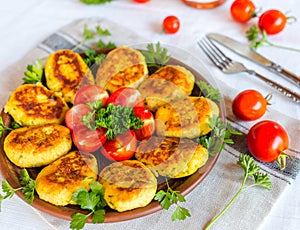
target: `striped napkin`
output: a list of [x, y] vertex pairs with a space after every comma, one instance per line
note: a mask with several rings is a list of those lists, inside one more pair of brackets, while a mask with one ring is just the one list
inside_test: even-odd
[[[220, 88], [225, 100], [227, 120], [233, 128], [243, 133], [243, 135], [234, 137], [235, 144], [231, 146], [226, 145], [213, 169], [201, 184], [186, 196], [187, 201], [182, 205], [189, 210], [192, 216], [186, 220], [172, 222], [171, 215], [174, 210], [162, 211], [133, 220], [117, 223], [109, 223], [101, 225], [86, 224], [85, 229], [103, 229], [107, 230], [128, 229], [147, 229], [160, 230], [165, 228], [191, 230], [201, 229], [216, 215], [221, 211], [240, 187], [244, 172], [236, 163], [240, 153], [248, 153], [246, 142], [246, 135], [253, 122], [238, 122], [233, 115], [230, 108], [232, 98], [240, 91], [220, 82]], [[19, 62], [3, 71], [0, 75], [0, 105], [3, 107], [9, 95], [21, 82], [24, 70], [28, 64], [33, 63], [38, 58], [45, 58], [51, 53], [59, 49], [71, 49], [83, 39], [82, 35], [84, 24], [93, 29], [98, 25], [110, 31], [113, 36], [103, 38], [104, 42], [112, 41], [118, 45], [134, 45], [147, 42], [147, 40], [138, 36], [133, 32], [106, 19], [98, 18], [87, 18], [78, 20], [62, 28], [47, 38]], [[296, 160], [287, 162], [286, 170], [280, 171], [275, 163], [265, 163], [257, 162], [262, 171], [270, 175], [273, 189], [269, 191], [258, 187], [254, 187], [244, 192], [240, 196], [225, 214], [210, 229], [257, 229], [261, 224], [287, 186], [292, 183], [300, 169], [300, 156], [299, 151], [290, 151]], [[55, 229], [62, 230], [69, 229], [69, 221], [60, 219], [34, 209], [18, 198], [14, 198], [12, 203], [5, 202], [3, 209], [16, 209], [16, 215], [23, 215], [24, 210], [31, 208], [31, 218], [24, 219], [24, 225], [31, 225], [35, 218], [39, 218], [38, 223], [45, 223], [37, 228], [42, 229]], [[287, 116], [277, 111], [270, 111], [264, 118], [278, 121], [289, 131], [291, 146], [296, 149], [300, 149], [300, 145], [295, 138], [300, 136], [300, 121]], [[2, 221], [0, 213], [0, 222], [7, 226], [14, 220], [15, 216]], [[79, 47], [80, 51], [94, 45], [88, 44], [83, 47]]]

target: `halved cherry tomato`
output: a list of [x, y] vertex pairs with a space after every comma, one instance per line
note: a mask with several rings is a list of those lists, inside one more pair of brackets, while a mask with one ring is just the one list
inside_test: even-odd
[[258, 25], [260, 29], [265, 31], [268, 34], [276, 34], [282, 31], [285, 27], [287, 21], [287, 17], [281, 11], [272, 9], [271, 10], [265, 11], [259, 18], [259, 20]]
[[142, 140], [147, 139], [151, 137], [155, 130], [155, 121], [153, 115], [150, 110], [144, 107], [134, 107], [133, 109], [136, 116], [141, 119], [144, 123], [141, 129], [137, 130], [134, 130], [137, 140], [141, 141]]
[[263, 116], [265, 113], [267, 109], [267, 105], [269, 105], [268, 101], [270, 97], [269, 95], [265, 97], [259, 92], [255, 90], [247, 90], [240, 92], [234, 99], [232, 103], [232, 110], [235, 116], [239, 119], [247, 121], [255, 120]]
[[130, 106], [132, 107], [137, 106], [143, 106], [144, 104], [144, 99], [141, 94], [137, 89], [129, 87], [124, 87], [120, 88], [111, 94], [107, 101], [107, 104], [112, 103], [115, 105]]
[[77, 104], [79, 105], [75, 105], [72, 107], [66, 112], [65, 119], [66, 126], [72, 131], [74, 130], [75, 126], [83, 126], [84, 124], [85, 123], [81, 122], [82, 117], [89, 114], [92, 110], [90, 107], [85, 104]]
[[175, 16], [172, 15], [167, 17], [163, 20], [163, 26], [162, 24], [164, 32], [168, 34], [172, 34], [176, 33], [179, 29], [180, 27], [180, 23], [179, 19]]
[[256, 10], [256, 8], [253, 2], [249, 0], [237, 0], [233, 2], [231, 6], [230, 11], [232, 17], [235, 21], [243, 23], [248, 21], [252, 18], [256, 16], [255, 8]]
[[101, 87], [96, 85], [86, 85], [79, 89], [76, 94], [74, 100], [74, 105], [81, 104], [85, 104], [89, 102], [93, 102], [99, 100], [103, 101], [102, 102], [102, 105], [105, 106], [108, 98], [109, 96], [108, 92]]
[[72, 137], [73, 141], [76, 147], [80, 150], [88, 152], [94, 152], [100, 148], [104, 144], [107, 139], [108, 138], [104, 135], [107, 131], [103, 128], [98, 129], [94, 130], [89, 129], [87, 126], [75, 126], [77, 127], [73, 130]]
[[264, 162], [273, 162], [281, 157], [285, 157], [288, 155], [283, 152], [288, 149], [289, 139], [287, 133], [283, 127], [277, 123], [269, 120], [265, 120], [258, 123], [251, 127], [247, 136], [247, 140], [248, 148], [251, 154], [257, 159]]
[[118, 161], [127, 160], [131, 158], [134, 154], [137, 146], [137, 141], [135, 133], [131, 130], [128, 130], [126, 133], [122, 134], [116, 136], [116, 139], [111, 140], [107, 140], [103, 146], [100, 151], [107, 159], [112, 160]]
[[141, 3], [145, 3], [151, 1], [149, 0], [133, 0], [134, 2]]

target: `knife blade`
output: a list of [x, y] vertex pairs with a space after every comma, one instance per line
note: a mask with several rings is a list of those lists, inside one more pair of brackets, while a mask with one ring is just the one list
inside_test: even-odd
[[225, 47], [228, 48], [239, 55], [248, 59], [263, 66], [264, 67], [274, 72], [279, 74], [284, 77], [291, 82], [295, 84], [300, 87], [300, 77], [297, 76], [291, 72], [285, 69], [279, 65], [266, 58], [252, 49], [246, 45], [227, 36], [221, 34], [215, 33], [208, 33], [206, 36], [210, 39], [214, 40]]

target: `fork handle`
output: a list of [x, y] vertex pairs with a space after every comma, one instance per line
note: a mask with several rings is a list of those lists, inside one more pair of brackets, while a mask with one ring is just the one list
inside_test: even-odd
[[293, 101], [299, 104], [300, 104], [300, 95], [297, 94], [282, 86], [274, 82], [259, 74], [252, 70], [250, 70], [249, 73], [256, 76], [265, 82], [269, 85], [274, 88], [285, 96], [292, 100]]

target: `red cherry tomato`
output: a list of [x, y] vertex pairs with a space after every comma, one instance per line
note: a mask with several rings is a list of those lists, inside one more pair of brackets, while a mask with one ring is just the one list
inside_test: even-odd
[[72, 137], [74, 144], [78, 149], [87, 152], [94, 152], [100, 148], [105, 142], [107, 138], [105, 135], [106, 131], [106, 130], [102, 128], [94, 130], [90, 130], [87, 126], [75, 126], [77, 127], [73, 130]]
[[126, 133], [122, 134], [116, 136], [116, 139], [111, 140], [107, 140], [101, 149], [101, 152], [107, 159], [112, 160], [118, 161], [127, 160], [131, 158], [134, 154], [137, 146], [137, 141], [135, 133], [131, 130], [128, 130]]
[[144, 100], [141, 94], [137, 89], [129, 87], [124, 87], [120, 88], [111, 94], [107, 101], [107, 104], [112, 103], [115, 105], [130, 106], [132, 107], [137, 106], [143, 106], [144, 104]]
[[258, 123], [251, 127], [247, 136], [247, 140], [248, 148], [251, 154], [257, 159], [264, 162], [272, 162], [278, 159], [283, 152], [288, 149], [289, 141], [288, 136], [286, 132], [283, 127], [274, 121], [265, 120]]
[[163, 26], [164, 32], [168, 34], [172, 34], [176, 33], [179, 29], [180, 27], [180, 23], [179, 19], [175, 16], [170, 16], [166, 17], [163, 21]]
[[134, 2], [141, 3], [145, 3], [151, 1], [149, 0], [133, 0]]
[[137, 130], [134, 130], [137, 140], [141, 141], [142, 140], [147, 139], [151, 137], [155, 130], [155, 121], [153, 115], [150, 110], [144, 107], [134, 107], [133, 109], [136, 116], [141, 119], [144, 123], [141, 129]]
[[232, 103], [232, 110], [235, 116], [239, 119], [247, 121], [255, 120], [263, 116], [265, 113], [267, 109], [268, 102], [269, 96], [263, 97], [263, 95], [259, 92], [255, 90], [247, 90], [240, 92], [234, 99]]
[[83, 116], [87, 115], [92, 111], [90, 107], [89, 107], [85, 104], [77, 104], [79, 105], [75, 105], [69, 109], [66, 113], [65, 118], [65, 123], [68, 128], [72, 131], [74, 130], [75, 126], [83, 126], [84, 124], [81, 120]]
[[252, 1], [248, 0], [237, 0], [233, 2], [231, 6], [230, 11], [232, 17], [235, 21], [243, 23], [248, 21], [252, 18], [256, 16], [255, 9], [256, 9], [254, 4]]
[[102, 101], [102, 105], [105, 106], [108, 98], [109, 97], [108, 92], [99, 86], [95, 85], [86, 85], [79, 89], [76, 94], [74, 100], [74, 105], [81, 104], [85, 104], [89, 102], [93, 102], [97, 100], [101, 100]]
[[287, 20], [287, 18], [281, 11], [272, 9], [265, 12], [259, 17], [259, 20], [258, 25], [260, 29], [265, 31], [268, 34], [276, 34], [282, 31], [284, 28], [286, 24]]

